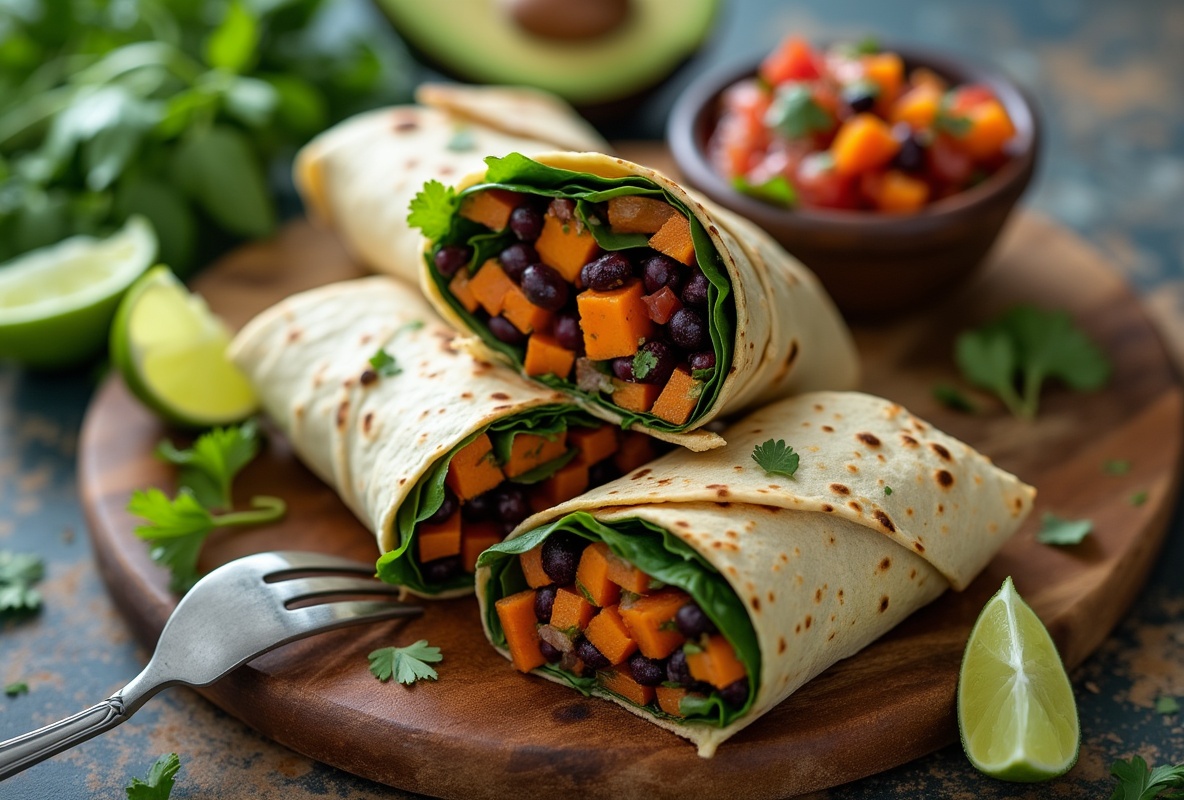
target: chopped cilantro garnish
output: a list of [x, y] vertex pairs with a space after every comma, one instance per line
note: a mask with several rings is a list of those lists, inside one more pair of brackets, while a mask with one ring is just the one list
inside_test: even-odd
[[[1184, 764], [1162, 766], [1150, 768], [1142, 757], [1137, 755], [1128, 760], [1119, 759], [1111, 765], [1111, 775], [1118, 780], [1118, 785], [1110, 796], [1110, 800], [1152, 800], [1157, 797], [1180, 797], [1184, 786]], [[1162, 793], [1171, 791], [1166, 796]]]
[[41, 595], [34, 587], [44, 576], [44, 561], [38, 556], [31, 554], [20, 554], [7, 551], [0, 551], [0, 617], [12, 614], [33, 612], [39, 609], [41, 604]]
[[435, 241], [445, 236], [451, 228], [453, 216], [459, 206], [459, 200], [454, 189], [432, 179], [426, 183], [410, 204], [407, 222], [410, 227], [419, 229], [426, 238]]
[[754, 448], [752, 459], [769, 475], [781, 475], [792, 478], [799, 465], [799, 455], [781, 439], [776, 440], [770, 439]]
[[128, 800], [168, 800], [174, 785], [175, 778], [180, 766], [179, 758], [176, 753], [170, 753], [159, 757], [149, 770], [146, 781], [135, 777], [125, 789]]
[[658, 365], [658, 358], [653, 352], [642, 349], [637, 351], [633, 359], [632, 366], [634, 377], [640, 380], [644, 380]]
[[439, 648], [428, 644], [427, 640], [421, 639], [411, 645], [404, 647], [384, 647], [371, 652], [368, 657], [372, 674], [384, 683], [393, 677], [397, 682], [407, 685], [423, 679], [434, 680], [438, 678], [437, 671], [427, 664], [440, 662], [443, 658]]
[[830, 130], [834, 123], [832, 116], [814, 99], [809, 87], [796, 82], [779, 89], [765, 116], [765, 124], [774, 129], [787, 138], [793, 139], [824, 131]]
[[1068, 520], [1046, 512], [1042, 518], [1041, 527], [1037, 535], [1037, 541], [1044, 544], [1057, 545], [1077, 545], [1093, 530], [1093, 524], [1091, 520]]
[[1103, 464], [1103, 470], [1106, 474], [1116, 476], [1122, 476], [1128, 474], [1131, 468], [1131, 464], [1129, 460], [1123, 459], [1108, 459]]
[[12, 698], [29, 693], [29, 688], [27, 683], [23, 681], [19, 681], [7, 684], [4, 688], [5, 695]]
[[393, 377], [402, 373], [402, 369], [395, 358], [388, 353], [384, 349], [380, 348], [369, 360], [370, 364], [379, 375], [385, 377]]

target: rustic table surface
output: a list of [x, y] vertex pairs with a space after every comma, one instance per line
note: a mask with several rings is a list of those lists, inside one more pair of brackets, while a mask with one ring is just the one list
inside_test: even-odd
[[[606, 133], [615, 138], [660, 137], [668, 105], [693, 74], [764, 53], [788, 30], [828, 39], [877, 32], [885, 39], [929, 43], [996, 62], [1033, 90], [1044, 112], [1048, 133], [1042, 168], [1026, 202], [1072, 228], [1096, 245], [1142, 294], [1179, 364], [1184, 364], [1184, 116], [1184, 5], [1172, 0], [1117, 4], [1101, 0], [1001, 0], [996, 3], [847, 0], [786, 3], [775, 0], [730, 0], [721, 17], [718, 32], [699, 58], [660, 92], [645, 112], [614, 124]], [[99, 373], [41, 377], [0, 363], [0, 549], [38, 553], [47, 563], [44, 610], [31, 620], [0, 626], [0, 684], [27, 681], [30, 693], [0, 700], [0, 740], [72, 713], [112, 693], [140, 669], [147, 657], [111, 604], [94, 566], [76, 490], [75, 465], [78, 430]], [[302, 757], [259, 736], [190, 691], [177, 689], [159, 696], [125, 726], [3, 783], [3, 798], [118, 797], [132, 775], [143, 775], [157, 755], [175, 750], [183, 760], [176, 798], [409, 797]], [[1184, 696], [1184, 520], [1178, 509], [1162, 555], [1144, 593], [1108, 641], [1072, 675], [1082, 721], [1081, 760], [1065, 780], [1029, 791], [1031, 797], [1105, 797], [1110, 789], [1109, 766], [1114, 759], [1139, 753], [1155, 764], [1184, 761], [1184, 715], [1156, 713], [1156, 698]], [[1026, 796], [1022, 787], [994, 782], [973, 771], [956, 745], [889, 772], [819, 795], [858, 798], [954, 797], [995, 798]]]

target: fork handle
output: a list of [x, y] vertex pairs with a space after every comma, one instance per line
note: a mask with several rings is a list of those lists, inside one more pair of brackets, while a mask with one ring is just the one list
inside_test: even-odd
[[0, 743], [0, 781], [10, 777], [33, 765], [115, 727], [129, 718], [135, 709], [129, 708], [121, 694], [117, 694], [100, 703], [74, 715], [41, 728]]

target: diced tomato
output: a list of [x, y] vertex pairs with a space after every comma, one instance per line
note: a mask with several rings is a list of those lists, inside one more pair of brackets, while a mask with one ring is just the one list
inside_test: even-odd
[[780, 46], [763, 61], [759, 70], [760, 76], [772, 87], [788, 81], [799, 80], [812, 80], [821, 77], [819, 58], [806, 41], [798, 36], [791, 35], [782, 42]]
[[668, 285], [652, 295], [643, 296], [642, 300], [646, 304], [650, 319], [660, 325], [665, 325], [676, 312], [682, 308], [682, 304]]
[[761, 161], [772, 137], [764, 122], [764, 118], [771, 101], [771, 94], [754, 81], [744, 81], [728, 89], [722, 97], [723, 112], [708, 146], [709, 155], [717, 170], [730, 177], [745, 175]]
[[997, 99], [994, 94], [987, 86], [974, 84], [960, 87], [954, 90], [950, 103], [950, 110], [955, 113], [964, 112], [980, 104]]
[[808, 206], [839, 209], [854, 209], [859, 207], [859, 198], [855, 179], [842, 177], [834, 170], [831, 155], [824, 153], [814, 153], [801, 160], [793, 180], [800, 202]]
[[943, 134], [936, 137], [932, 145], [926, 148], [926, 160], [928, 169], [937, 183], [960, 187], [964, 186], [969, 179], [974, 167], [973, 161], [970, 156], [959, 148], [957, 142], [948, 135]]

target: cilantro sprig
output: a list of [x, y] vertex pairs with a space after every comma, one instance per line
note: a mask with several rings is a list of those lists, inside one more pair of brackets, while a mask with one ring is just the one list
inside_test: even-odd
[[788, 85], [778, 90], [765, 116], [765, 124], [774, 129], [787, 138], [794, 139], [815, 133], [829, 131], [834, 124], [834, 120], [830, 113], [818, 103], [807, 85], [798, 83]]
[[28, 693], [30, 689], [26, 681], [15, 681], [4, 686], [4, 694], [11, 699]]
[[1159, 766], [1152, 769], [1141, 756], [1137, 755], [1128, 760], [1119, 759], [1111, 765], [1111, 775], [1118, 780], [1118, 785], [1110, 796], [1110, 800], [1152, 800], [1157, 797], [1172, 798], [1184, 797], [1184, 764]]
[[172, 791], [177, 773], [180, 767], [179, 756], [175, 753], [169, 753], [159, 757], [150, 768], [145, 781], [139, 778], [133, 778], [131, 782], [125, 789], [128, 800], [168, 800]]
[[1104, 354], [1074, 323], [1068, 313], [1061, 311], [1046, 311], [1030, 306], [1017, 306], [995, 321], [977, 330], [965, 332], [957, 338], [955, 351], [956, 361], [964, 377], [973, 384], [996, 394], [1015, 417], [1031, 420], [1037, 416], [1041, 389], [1046, 379], [1057, 378], [1076, 391], [1095, 391], [1105, 384], [1111, 373], [1111, 364]]
[[427, 239], [436, 241], [445, 236], [451, 228], [453, 217], [460, 205], [456, 190], [436, 180], [429, 180], [410, 203], [407, 222], [410, 227], [419, 229]]
[[1052, 513], [1047, 512], [1042, 516], [1041, 527], [1036, 536], [1038, 543], [1054, 545], [1075, 545], [1080, 543], [1093, 531], [1093, 523], [1090, 519], [1074, 520], [1064, 519]]
[[427, 640], [421, 639], [410, 645], [403, 647], [384, 647], [371, 652], [368, 656], [370, 672], [380, 681], [387, 682], [393, 677], [400, 684], [409, 685], [421, 680], [438, 680], [438, 673], [428, 664], [441, 662], [443, 657], [439, 648], [428, 644]]
[[395, 357], [391, 356], [385, 349], [381, 348], [369, 359], [369, 362], [378, 375], [385, 377], [393, 377], [404, 372]]
[[259, 449], [259, 431], [254, 419], [240, 425], [226, 428], [217, 428], [199, 437], [190, 449], [180, 449], [167, 439], [160, 442], [155, 452], [159, 458], [179, 468], [178, 484], [192, 493], [202, 505], [209, 509], [220, 510], [233, 508], [231, 484], [240, 471], [257, 456]]
[[752, 458], [768, 475], [782, 475], [788, 477], [793, 477], [799, 465], [799, 455], [781, 439], [776, 440], [769, 439], [754, 448]]
[[633, 376], [639, 380], [644, 380], [658, 365], [658, 358], [653, 352], [639, 348], [632, 361]]
[[16, 553], [8, 551], [0, 551], [0, 617], [11, 615], [32, 613], [40, 608], [42, 599], [40, 593], [34, 587], [44, 576], [44, 560], [34, 554]]

